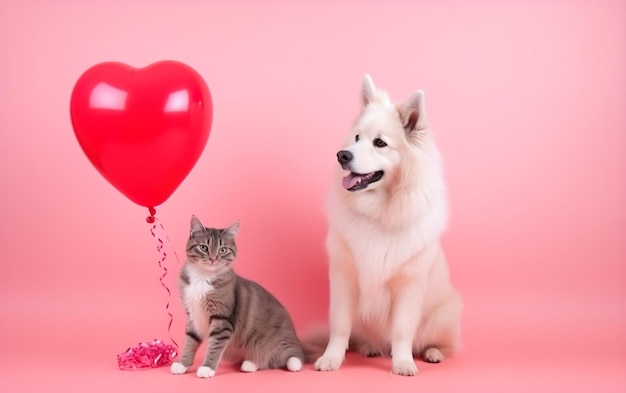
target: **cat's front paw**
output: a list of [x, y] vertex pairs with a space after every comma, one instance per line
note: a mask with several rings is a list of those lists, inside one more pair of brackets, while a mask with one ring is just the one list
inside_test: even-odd
[[207, 366], [202, 366], [198, 368], [197, 373], [197, 377], [202, 378], [210, 378], [215, 376], [215, 370], [214, 370]]
[[172, 374], [177, 375], [185, 374], [187, 372], [188, 368], [181, 363], [179, 362], [173, 362], [170, 368]]
[[341, 365], [343, 361], [343, 356], [339, 355], [340, 356], [334, 355], [324, 355], [318, 359], [315, 363], [315, 369], [319, 371], [330, 371], [337, 370]]
[[242, 363], [240, 368], [242, 372], [253, 373], [251, 372], [256, 372], [258, 369], [257, 365], [251, 361], [247, 360], [244, 360]]
[[417, 374], [418, 370], [416, 365], [413, 359], [406, 360], [401, 360], [397, 361], [392, 359], [392, 373], [399, 375], [406, 376], [413, 376]]

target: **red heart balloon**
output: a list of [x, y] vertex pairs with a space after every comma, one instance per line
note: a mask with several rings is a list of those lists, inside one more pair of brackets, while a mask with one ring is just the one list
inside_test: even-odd
[[208, 140], [212, 121], [212, 101], [208, 87], [200, 75], [193, 69], [185, 64], [173, 61], [161, 61], [142, 68], [134, 68], [122, 63], [110, 62], [98, 64], [87, 70], [76, 83], [71, 98], [71, 118], [76, 137], [85, 154], [105, 179], [132, 201], [142, 206], [153, 207], [163, 203], [182, 182], [197, 162]]

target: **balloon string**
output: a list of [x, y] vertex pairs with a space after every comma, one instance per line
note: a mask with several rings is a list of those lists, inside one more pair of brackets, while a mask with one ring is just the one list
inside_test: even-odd
[[[173, 338], [171, 333], [171, 329], [173, 322], [173, 315], [169, 309], [170, 307], [171, 292], [167, 285], [163, 282], [168, 273], [168, 269], [164, 265], [168, 254], [164, 250], [164, 241], [156, 234], [157, 224], [158, 223], [162, 231], [165, 232], [163, 225], [153, 216], [156, 212], [154, 208], [150, 207], [150, 215], [147, 219], [148, 223], [153, 224], [150, 230], [151, 234], [156, 241], [157, 245], [157, 252], [161, 253], [161, 257], [158, 261], [158, 266], [163, 272], [159, 279], [160, 284], [166, 291], [168, 295], [168, 300], [165, 307], [167, 313], [170, 319], [168, 326], [168, 334], [170, 339], [179, 353], [180, 349], [177, 343]], [[174, 253], [177, 259], [178, 258], [175, 252]]]

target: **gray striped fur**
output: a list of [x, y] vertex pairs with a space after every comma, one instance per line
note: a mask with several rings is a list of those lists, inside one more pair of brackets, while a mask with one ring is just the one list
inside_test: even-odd
[[180, 361], [185, 371], [191, 366], [198, 348], [203, 341], [208, 341], [207, 350], [202, 366], [209, 367], [214, 373], [224, 353], [233, 361], [251, 361], [260, 369], [275, 368], [286, 368], [288, 358], [295, 357], [304, 363], [305, 357], [302, 347], [287, 311], [274, 296], [258, 284], [237, 275], [232, 267], [237, 254], [237, 246], [235, 240], [239, 226], [238, 222], [225, 229], [207, 228], [194, 216], [191, 221], [191, 230], [186, 250], [187, 260], [180, 274], [179, 285], [180, 294], [187, 314], [185, 342]]

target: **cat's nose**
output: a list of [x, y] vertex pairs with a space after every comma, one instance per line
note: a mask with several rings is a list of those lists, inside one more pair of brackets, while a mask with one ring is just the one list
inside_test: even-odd
[[350, 151], [346, 150], [342, 150], [337, 153], [337, 158], [338, 162], [342, 165], [348, 164], [353, 158], [353, 154]]

